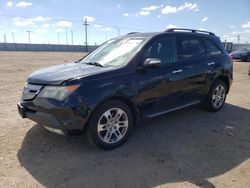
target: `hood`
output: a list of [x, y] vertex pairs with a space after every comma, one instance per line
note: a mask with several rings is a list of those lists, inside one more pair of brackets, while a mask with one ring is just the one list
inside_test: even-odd
[[70, 64], [59, 65], [41, 69], [32, 73], [28, 78], [27, 82], [35, 84], [55, 85], [59, 85], [68, 80], [71, 79], [79, 77], [83, 77], [104, 72], [111, 70], [115, 69], [114, 68], [106, 67], [100, 67], [91, 65], [87, 65], [82, 63], [68, 63]]

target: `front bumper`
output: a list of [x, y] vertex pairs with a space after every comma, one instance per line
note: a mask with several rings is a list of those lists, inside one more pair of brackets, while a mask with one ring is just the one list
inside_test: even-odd
[[23, 118], [27, 118], [41, 125], [46, 129], [52, 132], [62, 135], [72, 135], [81, 133], [85, 124], [87, 120], [86, 119], [82, 117], [76, 116], [72, 110], [60, 108], [61, 109], [55, 109], [51, 110], [47, 109], [41, 109], [36, 107], [30, 106], [29, 106], [25, 103], [19, 103], [17, 104], [19, 115]]

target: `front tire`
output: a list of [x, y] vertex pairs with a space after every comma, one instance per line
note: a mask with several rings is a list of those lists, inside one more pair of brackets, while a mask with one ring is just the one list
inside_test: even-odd
[[220, 110], [224, 105], [226, 98], [227, 92], [227, 88], [225, 83], [221, 80], [216, 80], [212, 86], [206, 98], [204, 105], [206, 110], [210, 112], [216, 112]]
[[133, 116], [128, 106], [124, 103], [118, 100], [111, 99], [103, 103], [99, 106], [97, 108], [93, 113], [90, 118], [87, 129], [87, 138], [91, 144], [100, 148], [106, 150], [114, 149], [124, 143], [127, 139], [131, 131], [133, 124]]

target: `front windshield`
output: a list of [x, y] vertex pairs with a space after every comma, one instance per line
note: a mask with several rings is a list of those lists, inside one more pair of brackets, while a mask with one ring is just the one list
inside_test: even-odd
[[102, 66], [122, 66], [127, 64], [129, 60], [133, 57], [138, 50], [145, 42], [145, 38], [128, 37], [128, 38], [113, 39], [113, 40], [108, 41], [102, 45], [86, 57], [80, 61], [83, 63], [97, 63]]

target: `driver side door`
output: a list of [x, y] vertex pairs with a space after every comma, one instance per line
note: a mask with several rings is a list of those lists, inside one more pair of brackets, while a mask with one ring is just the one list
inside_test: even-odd
[[143, 63], [146, 59], [153, 58], [161, 60], [161, 66], [159, 67], [145, 68], [141, 71], [137, 72], [139, 92], [138, 100], [140, 104], [139, 106], [142, 116], [147, 117], [153, 117], [160, 114], [177, 107], [181, 105], [182, 88], [186, 87], [185, 86], [185, 82], [182, 77], [182, 68], [180, 64], [178, 64], [177, 60], [176, 41], [175, 37], [164, 37], [159, 39], [148, 46], [144, 52], [142, 59]]

